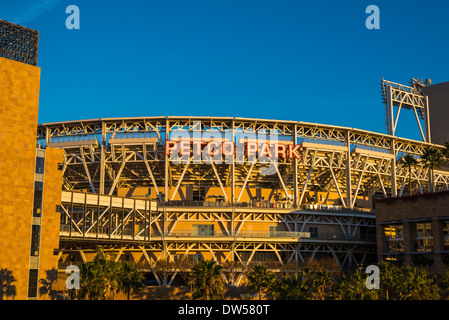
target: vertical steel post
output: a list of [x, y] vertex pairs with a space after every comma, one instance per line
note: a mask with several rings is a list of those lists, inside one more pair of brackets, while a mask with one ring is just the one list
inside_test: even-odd
[[387, 97], [386, 97], [387, 117], [387, 121], [388, 133], [389, 135], [393, 135], [395, 134], [394, 121], [394, 114], [392, 98], [392, 87], [390, 86], [388, 86]]
[[[167, 152], [165, 151], [165, 172], [164, 191], [165, 195], [164, 196], [164, 201], [167, 202], [168, 200], [168, 190], [169, 166], [169, 157], [171, 156], [166, 154]], [[165, 143], [169, 140], [169, 122], [168, 118], [166, 118], [165, 131]], [[166, 145], [165, 144], [164, 149], [165, 149]]]
[[[294, 188], [294, 204], [297, 208], [299, 204], [298, 201], [298, 159], [295, 157], [293, 157], [294, 162], [293, 165], [293, 172], [294, 180], [293, 178]], [[293, 136], [294, 141], [293, 144], [296, 145], [297, 143], [297, 126], [295, 123], [294, 128], [294, 138]]]
[[396, 171], [396, 157], [397, 155], [395, 145], [395, 141], [393, 138], [391, 141], [391, 146], [390, 151], [393, 156], [391, 160], [391, 195], [392, 197], [396, 197], [397, 195], [397, 190]]
[[105, 154], [106, 134], [106, 125], [103, 121], [102, 123], [101, 144], [100, 150], [101, 154], [100, 155], [100, 185], [99, 192], [100, 196], [105, 194], [105, 189], [104, 191], [105, 185], [104, 186], [105, 168]]
[[[231, 185], [231, 205], [234, 206], [235, 202], [235, 156], [236, 158], [235, 151], [234, 154], [232, 156], [232, 164], [231, 171], [232, 176]], [[232, 123], [232, 142], [235, 146], [235, 121], [233, 118]]]
[[351, 150], [350, 139], [350, 135], [349, 131], [346, 131], [345, 136], [345, 146], [347, 147], [346, 156], [346, 207], [352, 208], [352, 193], [351, 172]]

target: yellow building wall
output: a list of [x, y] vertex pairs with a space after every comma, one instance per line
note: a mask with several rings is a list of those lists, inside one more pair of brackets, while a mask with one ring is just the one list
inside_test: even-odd
[[39, 88], [40, 78], [40, 68], [0, 57], [0, 125], [2, 129], [0, 133], [0, 246], [0, 268], [10, 270], [17, 281], [13, 283], [16, 288], [15, 299], [27, 299], [32, 216], [36, 156], [36, 137], [38, 117]]
[[[63, 163], [63, 150], [50, 148], [46, 148], [45, 157], [44, 186], [42, 208], [41, 237], [39, 263], [39, 279], [47, 279], [47, 272], [58, 268], [58, 262], [57, 255], [54, 250], [59, 248], [60, 213], [57, 210], [57, 206], [61, 204], [62, 175], [62, 171], [58, 169], [58, 164]], [[47, 297], [39, 296], [39, 299]]]

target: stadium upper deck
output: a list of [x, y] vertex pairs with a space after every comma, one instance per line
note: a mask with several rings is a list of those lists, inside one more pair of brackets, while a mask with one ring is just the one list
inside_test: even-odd
[[[227, 205], [253, 200], [257, 193], [266, 200], [283, 199], [297, 206], [306, 203], [307, 197], [315, 197], [315, 203], [340, 205], [346, 208], [370, 207], [370, 198], [400, 195], [408, 191], [408, 169], [398, 163], [398, 159], [406, 153], [419, 157], [426, 147], [444, 148], [439, 145], [358, 129], [320, 124], [288, 121], [225, 117], [168, 117], [109, 118], [41, 124], [38, 128], [37, 142], [41, 145], [65, 149], [63, 168], [65, 190], [85, 190], [95, 193], [114, 195], [126, 190], [127, 195], [149, 196], [160, 201], [179, 200], [204, 200], [208, 193], [203, 188], [214, 190], [213, 195], [223, 197]], [[166, 141], [181, 139], [202, 139], [204, 143], [212, 140], [233, 142], [236, 148], [246, 148], [250, 142], [259, 141], [259, 154], [251, 158], [245, 153], [230, 156], [221, 154], [212, 158], [195, 157], [194, 144], [189, 144], [190, 152], [188, 156], [181, 156], [174, 152], [168, 157], [165, 152]], [[261, 145], [267, 141], [271, 143], [298, 145], [300, 157], [280, 157], [274, 162], [261, 156]], [[422, 192], [428, 189], [428, 170], [418, 165], [412, 173], [412, 192]], [[449, 171], [434, 170], [436, 190], [448, 189]], [[139, 193], [139, 188], [144, 188], [146, 194]], [[250, 188], [247, 198], [244, 188]], [[202, 144], [201, 150], [206, 149], [207, 144]]]

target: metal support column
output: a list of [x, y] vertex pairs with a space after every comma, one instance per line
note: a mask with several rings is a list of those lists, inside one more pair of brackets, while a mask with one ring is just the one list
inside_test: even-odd
[[[235, 202], [235, 155], [235, 151], [232, 156], [232, 160], [231, 173], [232, 177], [231, 184], [231, 205], [234, 206]], [[232, 138], [232, 142], [235, 146], [235, 122], [236, 121], [232, 120], [232, 135], [231, 140]]]
[[[294, 162], [293, 163], [293, 180], [294, 186], [293, 184], [294, 191], [293, 200], [296, 207], [298, 207], [299, 204], [298, 201], [298, 159], [295, 157], [293, 157]], [[295, 123], [294, 130], [294, 145], [298, 144], [297, 143], [297, 126]]]
[[390, 86], [389, 85], [386, 97], [387, 118], [387, 124], [388, 134], [390, 135], [394, 135], [394, 114], [392, 98], [392, 87]]
[[101, 144], [100, 153], [101, 151], [100, 158], [100, 183], [99, 194], [104, 195], [105, 193], [105, 187], [104, 183], [105, 173], [105, 154], [106, 134], [106, 125], [103, 121], [102, 124], [102, 131]]
[[392, 138], [391, 143], [391, 147], [390, 151], [393, 156], [391, 160], [391, 195], [392, 197], [396, 197], [397, 195], [397, 190], [396, 171], [397, 168], [396, 163], [396, 158], [397, 156], [395, 146], [395, 142]]
[[352, 193], [351, 172], [351, 151], [350, 138], [349, 136], [350, 134], [348, 130], [345, 134], [345, 146], [347, 147], [346, 156], [346, 203], [349, 208], [352, 208]]
[[[169, 166], [169, 159], [170, 155], [165, 154], [165, 170], [164, 189], [164, 201], [167, 202], [168, 200], [168, 190]], [[166, 118], [165, 131], [165, 141], [169, 140], [169, 122], [168, 118]]]

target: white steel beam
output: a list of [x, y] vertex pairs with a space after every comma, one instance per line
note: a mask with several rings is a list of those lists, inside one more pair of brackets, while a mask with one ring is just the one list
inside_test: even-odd
[[172, 195], [170, 200], [174, 200], [175, 197], [178, 192], [178, 190], [181, 184], [185, 174], [189, 166], [190, 162], [192, 158], [193, 157], [189, 157], [188, 161], [187, 162], [184, 167], [183, 171], [178, 181], [174, 191]]
[[227, 203], [229, 203], [229, 200], [222, 183], [217, 171], [217, 170], [214, 163], [212, 159], [211, 160], [211, 165], [212, 167], [219, 184], [223, 194], [225, 198]]

